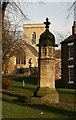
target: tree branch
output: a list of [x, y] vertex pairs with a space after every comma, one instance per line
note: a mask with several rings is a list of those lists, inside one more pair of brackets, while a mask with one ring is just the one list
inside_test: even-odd
[[26, 15], [22, 12], [21, 8], [14, 2], [14, 4], [24, 17], [26, 20], [29, 20]]

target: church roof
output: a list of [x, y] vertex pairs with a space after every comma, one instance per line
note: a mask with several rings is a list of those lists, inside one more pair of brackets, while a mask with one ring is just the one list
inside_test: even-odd
[[26, 46], [27, 46], [30, 51], [37, 57], [38, 57], [38, 53], [36, 49], [32, 46], [24, 41], [23, 41], [25, 45]]
[[6, 54], [10, 56], [11, 56], [18, 51], [21, 52], [22, 50], [25, 51], [26, 49], [26, 47], [31, 51], [34, 56], [38, 57], [38, 53], [36, 49], [32, 46], [24, 41], [25, 40], [21, 40], [17, 42], [16, 45], [13, 46], [11, 50]]

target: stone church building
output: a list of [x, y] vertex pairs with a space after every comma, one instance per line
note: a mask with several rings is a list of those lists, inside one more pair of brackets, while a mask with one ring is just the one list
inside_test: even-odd
[[24, 33], [24, 39], [17, 42], [17, 43], [11, 50], [7, 55], [7, 60], [6, 58], [5, 62], [2, 62], [3, 69], [2, 70], [3, 72], [1, 73], [8, 75], [20, 75], [24, 76], [22, 75], [27, 75], [27, 76], [31, 74], [36, 74], [36, 72], [38, 68], [38, 47], [35, 47], [37, 46], [35, 45], [39, 43], [39, 39], [40, 35], [44, 32], [45, 28], [45, 25], [43, 24], [25, 24], [23, 25]]
[[[6, 57], [5, 61], [2, 62], [2, 73], [3, 75], [16, 76], [24, 76], [37, 75], [38, 73], [38, 58], [39, 48], [35, 45], [39, 44], [39, 40], [40, 36], [45, 30], [45, 24], [24, 24], [23, 26], [24, 32], [23, 36], [23, 40], [19, 40], [17, 43], [11, 50], [7, 55], [7, 59]], [[56, 62], [56, 72], [55, 77], [56, 79], [60, 79], [59, 74], [59, 62], [61, 58], [61, 53], [60, 51], [56, 50], [56, 56], [55, 54]], [[58, 57], [59, 55], [60, 57]]]

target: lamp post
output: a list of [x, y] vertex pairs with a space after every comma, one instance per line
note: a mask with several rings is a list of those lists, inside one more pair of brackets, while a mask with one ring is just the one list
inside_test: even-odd
[[8, 67], [9, 60], [9, 56], [7, 56], [7, 76], [8, 78], [8, 73], [9, 65]]
[[31, 62], [32, 58], [30, 58], [29, 63], [30, 74], [31, 76], [31, 65], [32, 63]]

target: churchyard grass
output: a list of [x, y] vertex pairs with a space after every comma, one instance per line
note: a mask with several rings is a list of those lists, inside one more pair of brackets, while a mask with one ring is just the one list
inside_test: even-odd
[[[75, 108], [76, 104], [76, 90], [72, 89], [58, 88], [57, 89], [57, 90], [59, 94], [59, 96], [60, 102], [56, 104], [42, 104], [38, 103], [39, 98], [35, 97], [32, 97], [34, 92], [37, 87], [37, 79], [39, 78], [35, 77], [21, 77], [19, 78], [15, 78], [11, 79], [11, 84], [10, 88], [6, 89], [3, 89], [2, 92], [3, 92], [2, 95], [2, 117], [5, 118], [59, 118], [57, 119], [62, 118], [67, 118], [71, 119], [70, 118], [74, 119], [76, 115], [76, 106]], [[25, 80], [25, 84], [23, 88], [23, 80]]]

